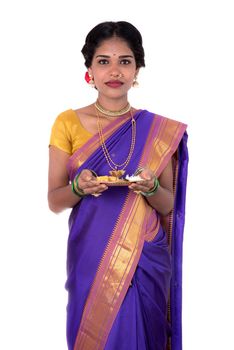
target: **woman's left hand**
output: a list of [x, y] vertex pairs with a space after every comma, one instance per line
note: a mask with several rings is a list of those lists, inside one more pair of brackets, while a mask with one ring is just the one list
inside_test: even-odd
[[140, 181], [132, 183], [129, 187], [129, 188], [135, 192], [148, 192], [153, 189], [154, 185], [155, 175], [151, 170], [147, 168], [143, 168], [139, 175], [143, 180], [144, 181]]

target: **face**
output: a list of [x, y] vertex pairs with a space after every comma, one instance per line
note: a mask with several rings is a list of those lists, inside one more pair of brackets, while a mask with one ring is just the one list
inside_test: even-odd
[[138, 69], [136, 69], [136, 62], [132, 50], [130, 49], [125, 41], [119, 38], [112, 38], [102, 42], [100, 46], [96, 50], [93, 59], [91, 67], [89, 68], [89, 72], [93, 78], [97, 89], [100, 94], [107, 97], [112, 98], [118, 98], [126, 96], [128, 91], [132, 86], [134, 79], [138, 73]]

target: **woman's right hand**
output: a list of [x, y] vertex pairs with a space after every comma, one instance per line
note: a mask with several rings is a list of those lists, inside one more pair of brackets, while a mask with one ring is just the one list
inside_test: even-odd
[[85, 194], [90, 194], [96, 196], [101, 195], [101, 193], [108, 189], [108, 188], [109, 187], [104, 184], [100, 184], [97, 180], [93, 173], [90, 170], [86, 169], [85, 169], [81, 171], [81, 172], [78, 179], [78, 186], [84, 193]]
[[[62, 211], [67, 208], [73, 208], [82, 198], [73, 193], [69, 179], [69, 176], [67, 170], [67, 164], [69, 160], [70, 155], [54, 146], [50, 146], [49, 151], [49, 165], [48, 188], [48, 201], [49, 207], [54, 213], [58, 213]], [[87, 194], [91, 194], [97, 196], [101, 194], [105, 190], [108, 188], [106, 185], [101, 185], [95, 178], [91, 171], [86, 169], [81, 172], [78, 182], [79, 187]]]

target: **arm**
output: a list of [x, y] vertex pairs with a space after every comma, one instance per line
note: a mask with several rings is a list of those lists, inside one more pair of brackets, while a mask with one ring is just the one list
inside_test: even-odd
[[[149, 204], [154, 208], [162, 215], [167, 215], [173, 208], [174, 203], [173, 188], [173, 177], [172, 162], [170, 161], [159, 177], [160, 184], [154, 196], [149, 197], [145, 197]], [[154, 179], [155, 175], [153, 173], [150, 169], [145, 168], [140, 175], [146, 181], [139, 183], [134, 183], [129, 187], [134, 191], [148, 192], [153, 188], [154, 184]]]
[[[53, 212], [58, 213], [65, 209], [74, 207], [81, 199], [81, 198], [73, 193], [71, 188], [71, 184], [69, 184], [69, 178], [67, 170], [67, 163], [70, 156], [69, 154], [53, 146], [50, 146], [49, 153], [49, 165], [48, 188], [48, 201], [49, 207]], [[107, 186], [101, 185], [97, 182], [95, 178], [89, 170], [86, 169], [81, 172], [79, 179], [79, 188], [84, 191], [85, 194], [101, 193], [103, 191], [107, 189]]]
[[48, 188], [48, 202], [50, 210], [56, 213], [58, 213], [66, 208], [70, 208], [74, 206], [79, 202], [80, 198], [73, 193], [71, 189], [71, 185], [69, 183], [69, 178], [66, 167], [70, 155], [54, 146], [50, 146], [49, 151], [49, 165]]

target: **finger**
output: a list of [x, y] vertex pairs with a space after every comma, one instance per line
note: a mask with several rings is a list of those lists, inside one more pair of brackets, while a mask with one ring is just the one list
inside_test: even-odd
[[94, 179], [94, 176], [90, 170], [86, 169], [82, 170], [79, 178], [84, 181], [90, 181], [93, 177]]
[[147, 169], [145, 169], [140, 173], [140, 177], [145, 180], [149, 180], [148, 181], [152, 179], [153, 175], [151, 171]]
[[152, 181], [146, 180], [148, 181], [140, 181], [135, 183], [137, 186], [141, 186], [146, 187], [150, 186], [151, 182]]
[[79, 187], [83, 189], [86, 188], [90, 187], [95, 186], [99, 183], [96, 178], [92, 173], [92, 172], [86, 169], [82, 171], [79, 177]]
[[105, 185], [99, 185], [97, 186], [87, 187], [82, 190], [87, 194], [100, 193], [101, 193], [108, 189], [109, 188]]
[[95, 187], [95, 188], [99, 186], [101, 188], [105, 189], [107, 186], [103, 184], [101, 184], [95, 179], [93, 179], [89, 181], [84, 181], [82, 182], [83, 188], [85, 188], [89, 189]]
[[133, 185], [129, 186], [130, 189], [134, 191], [148, 192], [152, 186], [148, 185], [150, 184], [145, 185], [139, 184], [131, 184]]

